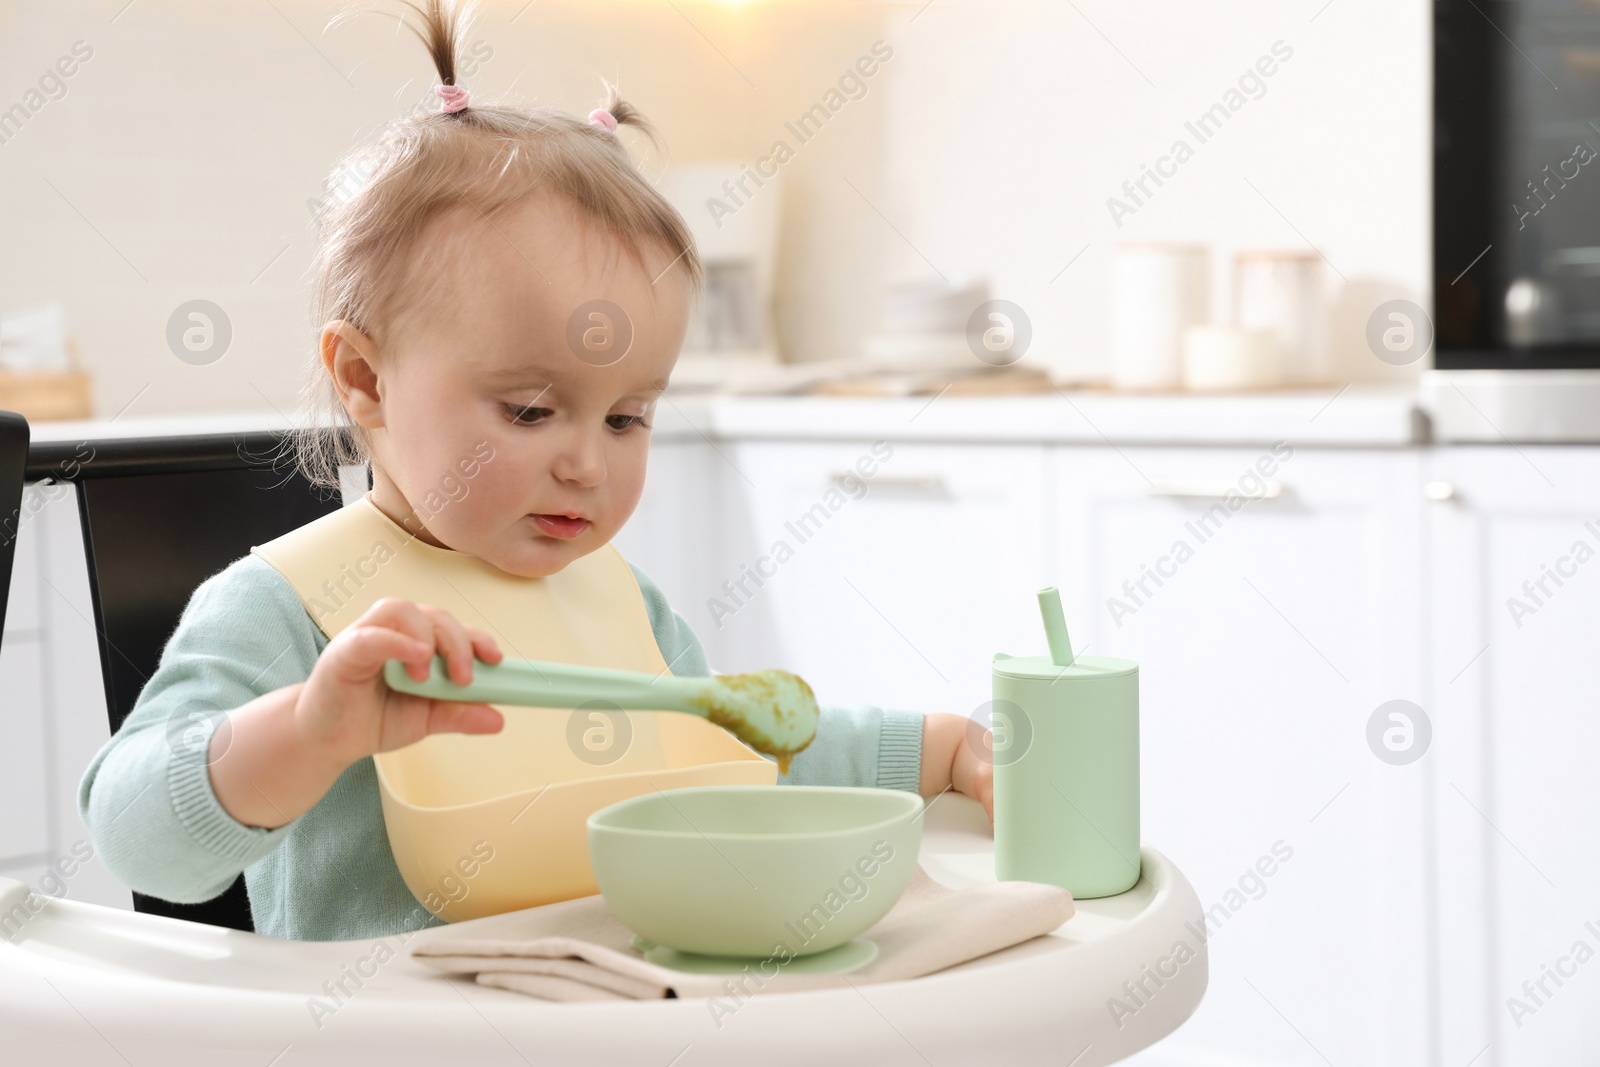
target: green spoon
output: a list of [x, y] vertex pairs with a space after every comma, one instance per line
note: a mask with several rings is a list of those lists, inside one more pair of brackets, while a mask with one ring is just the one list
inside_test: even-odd
[[428, 680], [417, 682], [407, 673], [403, 661], [392, 659], [385, 664], [384, 679], [393, 690], [439, 700], [567, 708], [602, 700], [620, 709], [677, 711], [698, 715], [727, 730], [756, 750], [777, 757], [781, 773], [787, 773], [789, 759], [809, 745], [815, 735], [820, 711], [812, 690], [803, 679], [791, 673], [773, 669], [744, 674], [678, 677], [559, 663], [506, 658], [496, 665], [474, 660], [472, 681], [463, 687], [449, 680], [443, 656], [434, 656]]

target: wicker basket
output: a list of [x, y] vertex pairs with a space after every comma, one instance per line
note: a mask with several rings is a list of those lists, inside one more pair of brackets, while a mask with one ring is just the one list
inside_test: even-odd
[[20, 413], [31, 422], [89, 418], [92, 414], [91, 391], [91, 375], [81, 370], [58, 371], [16, 371], [0, 370], [0, 408]]

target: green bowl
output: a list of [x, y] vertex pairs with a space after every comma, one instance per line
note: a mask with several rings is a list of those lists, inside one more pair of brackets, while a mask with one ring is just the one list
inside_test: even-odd
[[917, 864], [922, 825], [922, 798], [907, 791], [867, 788], [788, 786], [706, 786], [667, 790], [622, 801], [595, 812], [587, 821], [590, 858], [604, 900], [627, 926], [647, 942], [696, 955], [786, 959], [815, 954], [846, 943], [882, 918], [903, 893]]

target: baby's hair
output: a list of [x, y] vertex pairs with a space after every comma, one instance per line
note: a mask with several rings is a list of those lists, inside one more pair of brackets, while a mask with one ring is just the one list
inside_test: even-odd
[[[467, 207], [473, 216], [489, 219], [539, 190], [558, 193], [614, 238], [642, 265], [644, 245], [654, 245], [675, 258], [671, 268], [682, 268], [692, 293], [699, 293], [704, 272], [691, 234], [681, 215], [639, 171], [620, 138], [599, 110], [588, 120], [552, 108], [470, 103], [463, 92], [440, 91], [445, 109], [410, 114], [390, 123], [377, 142], [349, 153], [330, 173], [316, 227], [312, 328], [342, 319], [376, 340], [401, 309], [412, 309], [435, 282], [416, 251], [428, 226], [447, 211]], [[369, 440], [347, 413], [317, 351], [313, 356], [311, 378], [303, 393], [305, 417], [290, 439], [299, 471], [316, 486], [338, 489], [338, 468], [370, 461]], [[427, 0], [424, 6], [400, 0], [420, 17], [420, 27], [399, 16], [426, 45], [443, 86], [455, 86], [471, 5], [462, 11], [454, 0]], [[619, 126], [633, 126], [656, 142], [654, 127], [607, 82], [603, 110]]]

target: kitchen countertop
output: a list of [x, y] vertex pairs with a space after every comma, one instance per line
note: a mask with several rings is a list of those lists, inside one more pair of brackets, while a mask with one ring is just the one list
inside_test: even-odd
[[[1066, 389], [1051, 393], [1013, 396], [927, 396], [882, 398], [665, 393], [656, 410], [654, 441], [771, 439], [809, 440], [890, 438], [897, 441], [1097, 444], [1254, 445], [1286, 440], [1300, 446], [1401, 447], [1428, 442], [1427, 421], [1420, 411], [1415, 391], [1408, 388], [1353, 386], [1236, 395], [1127, 394]], [[287, 429], [289, 420], [273, 410], [43, 422], [31, 426], [32, 440], [40, 443], [218, 434]]]
[[1282, 439], [1305, 445], [1352, 446], [1404, 446], [1427, 441], [1414, 391], [1351, 387], [1244, 395], [1124, 394], [1083, 389], [1019, 396], [933, 396], [884, 398], [759, 396], [665, 397], [657, 410], [657, 431], [697, 430], [714, 439], [866, 439], [886, 436], [898, 440], [1097, 444], [1268, 444]]

